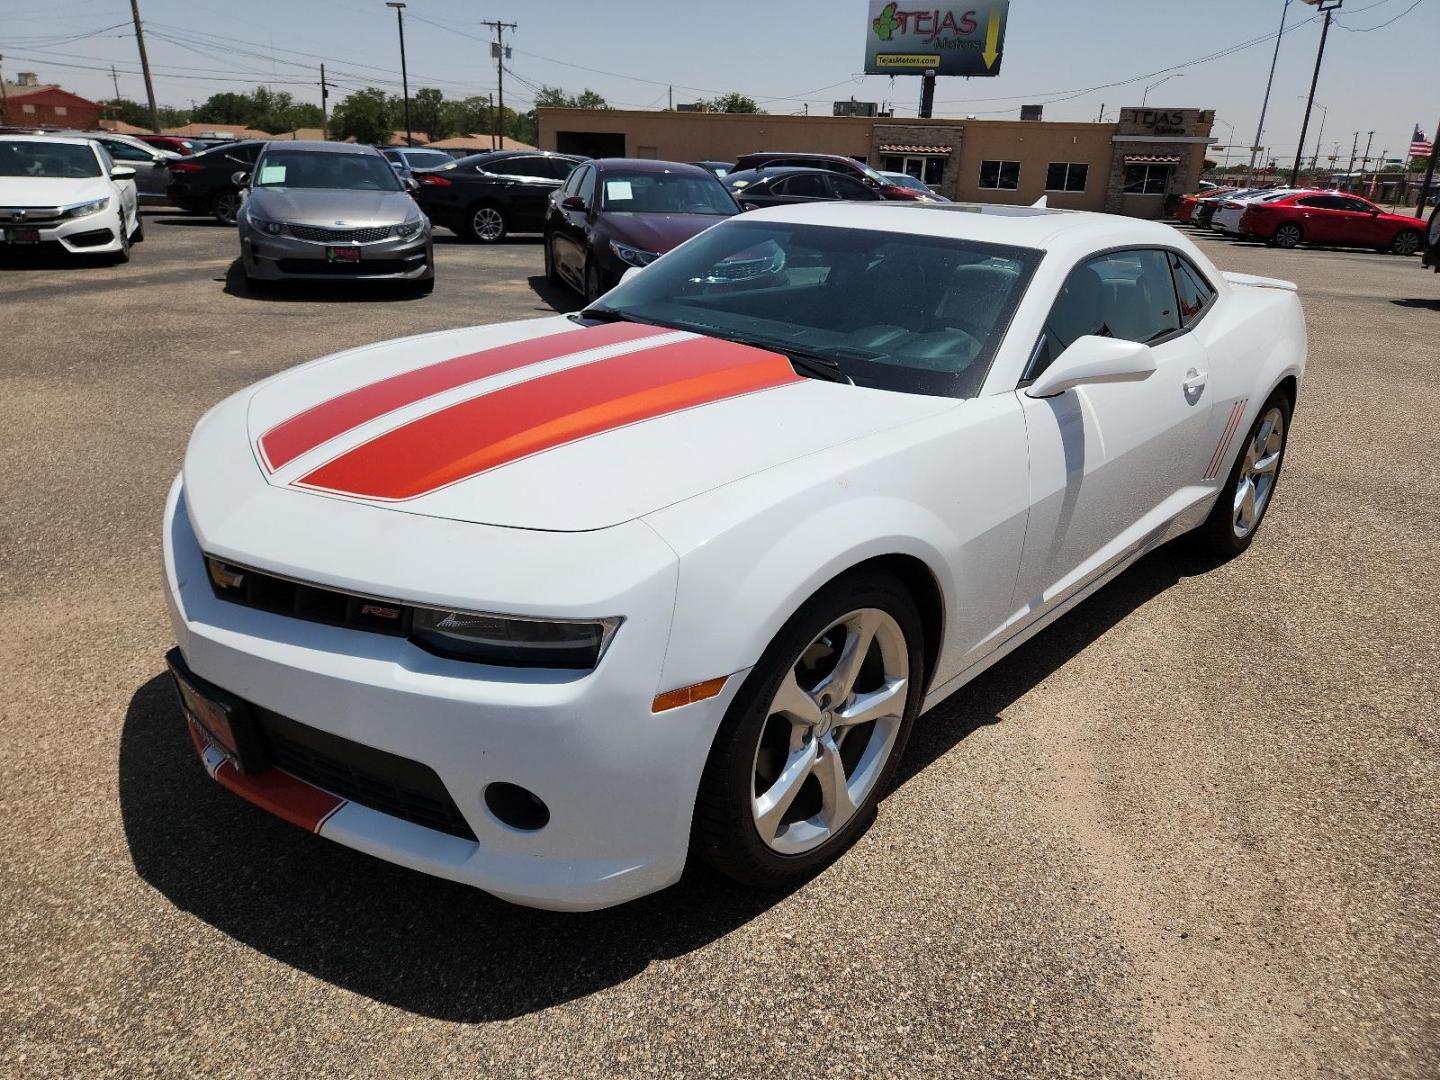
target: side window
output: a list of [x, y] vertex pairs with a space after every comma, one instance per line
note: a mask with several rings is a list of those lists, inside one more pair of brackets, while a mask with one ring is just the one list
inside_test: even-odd
[[1340, 203], [1342, 208], [1348, 211], [1364, 213], [1369, 213], [1376, 208], [1370, 204], [1356, 198], [1337, 196], [1336, 199]]
[[835, 197], [843, 200], [866, 201], [874, 201], [877, 197], [876, 193], [863, 183], [850, 176], [837, 174], [829, 178], [835, 191]]
[[576, 162], [566, 158], [556, 157], [545, 159], [550, 178], [563, 181], [569, 177], [575, 168]]
[[1183, 256], [1171, 253], [1169, 257], [1177, 295], [1179, 315], [1183, 326], [1188, 327], [1194, 324], [1207, 307], [1215, 295], [1214, 290], [1195, 267]]
[[1094, 258], [1076, 267], [1068, 276], [1045, 323], [1041, 339], [1025, 379], [1034, 379], [1080, 336], [1093, 335], [1147, 343], [1180, 329], [1176, 296], [1167, 255], [1160, 250], [1126, 250]]
[[775, 193], [789, 197], [810, 198], [829, 198], [830, 194], [825, 177], [819, 174], [810, 173], [793, 175], [774, 187]]
[[585, 170], [583, 167], [578, 167], [571, 172], [562, 186], [561, 185], [560, 193], [562, 197], [567, 197], [577, 193], [580, 180]]
[[114, 159], [118, 161], [129, 161], [150, 163], [154, 160], [152, 155], [138, 148], [117, 140], [106, 140], [102, 144]]
[[578, 193], [588, 208], [594, 208], [596, 191], [597, 171], [593, 166], [585, 165], [582, 170], [584, 174], [580, 182]]
[[510, 176], [517, 175], [518, 159], [508, 158], [494, 161], [476, 166], [480, 171], [503, 176]]

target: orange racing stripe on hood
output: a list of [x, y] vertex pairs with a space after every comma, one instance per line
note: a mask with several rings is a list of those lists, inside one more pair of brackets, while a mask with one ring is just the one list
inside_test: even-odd
[[783, 355], [736, 343], [704, 337], [623, 355], [550, 374], [459, 403], [420, 418], [355, 447], [297, 480], [296, 486], [373, 499], [394, 501], [414, 498], [519, 459], [596, 434], [715, 401], [802, 381]]
[[667, 328], [619, 322], [549, 334], [433, 363], [365, 385], [318, 404], [273, 426], [260, 437], [258, 445], [262, 462], [272, 472], [338, 435], [400, 408], [467, 383], [578, 352], [673, 332]]

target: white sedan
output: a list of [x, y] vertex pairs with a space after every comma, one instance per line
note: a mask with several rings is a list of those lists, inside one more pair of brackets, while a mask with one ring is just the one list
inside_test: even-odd
[[38, 249], [43, 245], [55, 245], [73, 254], [110, 254], [119, 262], [129, 261], [131, 244], [144, 238], [138, 211], [134, 168], [114, 165], [107, 152], [93, 140], [77, 137], [0, 135], [0, 250]]
[[878, 203], [766, 209], [720, 223], [626, 280], [581, 314], [439, 332], [347, 351], [281, 373], [220, 403], [198, 423], [164, 515], [166, 591], [178, 646], [168, 657], [198, 755], [216, 781], [267, 810], [345, 845], [526, 904], [571, 910], [609, 906], [669, 885], [695, 857], [751, 885], [776, 886], [811, 874], [841, 853], [872, 821], [915, 720], [1149, 551], [1186, 532], [1211, 553], [1234, 557], [1252, 542], [1273, 496], [1307, 353], [1303, 316], [1292, 284], [1219, 272], [1188, 239], [1160, 223], [1048, 209]]
[[1231, 235], [1240, 235], [1240, 222], [1248, 205], [1273, 201], [1301, 190], [1285, 187], [1236, 194], [1222, 198], [1211, 220], [1211, 229]]

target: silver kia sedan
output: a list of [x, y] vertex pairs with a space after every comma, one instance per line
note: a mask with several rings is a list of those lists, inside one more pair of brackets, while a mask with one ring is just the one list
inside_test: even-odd
[[434, 266], [430, 223], [385, 158], [374, 148], [334, 142], [286, 141], [266, 144], [251, 173], [239, 173], [234, 177], [244, 196], [237, 220], [243, 269], [248, 286], [282, 280], [333, 280], [341, 278], [409, 282], [417, 292], [428, 293], [433, 288]]

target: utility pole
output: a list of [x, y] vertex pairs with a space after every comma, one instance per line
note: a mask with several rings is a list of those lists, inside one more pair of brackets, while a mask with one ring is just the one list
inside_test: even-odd
[[1440, 157], [1440, 123], [1437, 123], [1435, 135], [1432, 141], [1432, 147], [1422, 185], [1417, 200], [1416, 219], [1423, 219], [1424, 210], [1430, 186], [1435, 174], [1437, 165], [1437, 157]]
[[1320, 70], [1333, 12], [1341, 7], [1343, 0], [1303, 0], [1324, 13], [1324, 21], [1309, 93], [1295, 160], [1290, 175], [1289, 186], [1293, 188], [1298, 186], [1298, 180], [1311, 113]]
[[146, 90], [153, 133], [159, 134], [160, 130], [158, 112], [151, 73], [144, 39], [138, 0], [130, 0], [134, 27]]
[[1353, 166], [1358, 150], [1358, 131], [1354, 133], [1352, 141], [1352, 150], [1346, 172], [1346, 182], [1348, 191], [1348, 186], [1351, 181], [1351, 173], [1353, 173]]
[[492, 151], [498, 149], [495, 114], [495, 100], [493, 94], [487, 94], [490, 120], [492, 145]]
[[3, 55], [0, 55], [0, 124], [8, 123], [8, 95], [5, 89], [3, 73]]
[[114, 64], [111, 65], [112, 83], [114, 90], [114, 99], [118, 105], [120, 98], [120, 94], [118, 86], [118, 76]]
[[1316, 169], [1320, 153], [1320, 149], [1323, 138], [1323, 131], [1324, 125], [1328, 116], [1328, 108], [1317, 102], [1314, 107], [1321, 109], [1322, 113], [1317, 139], [1316, 145], [1311, 165], [1312, 172]]
[[1256, 155], [1260, 150], [1260, 141], [1263, 135], [1264, 124], [1277, 61], [1284, 32], [1288, 6], [1291, 0], [1284, 0], [1279, 31], [1276, 38], [1276, 43], [1261, 109], [1255, 137], [1251, 150], [1250, 161], [1247, 170], [1246, 186], [1250, 186], [1255, 166]]
[[328, 87], [324, 62], [320, 66], [320, 81], [322, 116], [322, 139], [328, 141]]
[[1102, 101], [1099, 111], [1097, 115], [1097, 123], [1103, 122], [1105, 105]]
[[1362, 165], [1359, 185], [1359, 189], [1363, 189], [1366, 173], [1368, 170], [1368, 163], [1370, 159], [1370, 151], [1374, 133], [1373, 130], [1367, 133], [1367, 142], [1364, 154], [1361, 160]]
[[492, 111], [494, 117], [493, 125], [498, 136], [496, 148], [503, 148], [504, 130], [504, 108], [503, 83], [504, 61], [509, 54], [503, 43], [504, 29], [517, 30], [519, 24], [500, 21], [482, 20], [482, 24], [491, 27], [496, 32], [496, 40], [491, 43], [492, 56], [496, 59], [497, 73], [498, 112]]
[[399, 0], [387, 0], [386, 6], [392, 7], [396, 10], [402, 68], [402, 85], [405, 134], [405, 143], [407, 147], [413, 145], [411, 130], [408, 91], [408, 83], [403, 26], [403, 10], [407, 4]]

